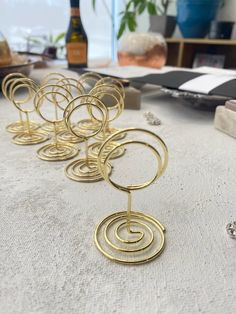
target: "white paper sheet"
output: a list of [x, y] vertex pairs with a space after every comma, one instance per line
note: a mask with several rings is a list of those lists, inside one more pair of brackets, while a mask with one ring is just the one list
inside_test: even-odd
[[183, 84], [179, 87], [179, 90], [189, 91], [199, 93], [205, 94], [209, 94], [210, 91], [220, 85], [233, 79], [236, 79], [236, 76], [228, 75], [220, 75], [206, 74], [193, 79]]

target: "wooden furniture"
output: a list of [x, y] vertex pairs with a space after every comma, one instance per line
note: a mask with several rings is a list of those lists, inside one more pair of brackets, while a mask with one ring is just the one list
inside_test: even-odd
[[236, 68], [236, 40], [231, 40], [209, 39], [196, 39], [174, 38], [167, 38], [166, 41], [168, 46], [168, 50], [167, 65], [171, 66], [186, 67], [192, 68], [195, 55], [198, 53], [217, 54], [225, 56], [225, 61], [224, 68]]

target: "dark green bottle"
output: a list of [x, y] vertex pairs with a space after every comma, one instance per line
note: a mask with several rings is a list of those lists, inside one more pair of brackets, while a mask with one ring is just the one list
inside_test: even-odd
[[87, 67], [88, 44], [88, 39], [85, 31], [83, 27], [80, 15], [80, 0], [70, 0], [71, 8], [71, 16], [69, 25], [68, 30], [66, 34], [66, 45], [68, 65], [69, 68], [80, 68]]

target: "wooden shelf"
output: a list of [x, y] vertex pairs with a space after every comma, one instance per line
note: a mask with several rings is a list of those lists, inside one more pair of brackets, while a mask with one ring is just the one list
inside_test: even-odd
[[231, 40], [209, 39], [203, 39], [167, 38], [166, 41], [168, 46], [168, 50], [167, 65], [173, 66], [193, 68], [192, 67], [195, 55], [198, 53], [225, 55], [225, 68], [236, 68], [236, 40]]

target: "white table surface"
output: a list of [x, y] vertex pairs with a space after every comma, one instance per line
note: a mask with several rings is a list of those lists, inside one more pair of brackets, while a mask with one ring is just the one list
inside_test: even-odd
[[[155, 95], [142, 97], [142, 110], [136, 111], [126, 110], [115, 125], [119, 127], [136, 126], [147, 128], [156, 132], [162, 137], [168, 146], [170, 157], [168, 168], [159, 182], [142, 191], [135, 193], [134, 198], [135, 209], [140, 210], [156, 217], [165, 225], [167, 245], [161, 256], [150, 263], [139, 266], [126, 266], [114, 263], [102, 256], [95, 246], [93, 236], [95, 225], [107, 215], [126, 206], [126, 197], [103, 181], [95, 184], [82, 184], [71, 181], [64, 176], [63, 168], [68, 162], [47, 163], [37, 159], [35, 152], [40, 145], [27, 147], [11, 144], [11, 135], [5, 131], [5, 126], [17, 118], [16, 109], [1, 97], [0, 100], [0, 313], [41, 313], [46, 314], [57, 313], [125, 313], [129, 314], [176, 313], [236, 313], [236, 241], [228, 237], [225, 231], [226, 224], [236, 219], [236, 140], [214, 129], [213, 124], [214, 113], [195, 110], [174, 99], [160, 99]], [[142, 114], [148, 110], [153, 112], [163, 121], [161, 126], [148, 126]]]

